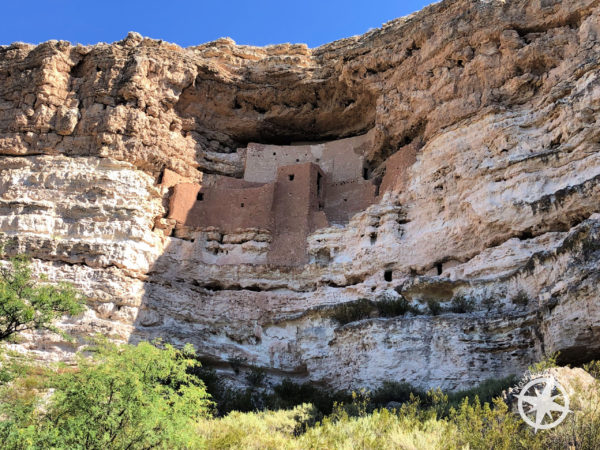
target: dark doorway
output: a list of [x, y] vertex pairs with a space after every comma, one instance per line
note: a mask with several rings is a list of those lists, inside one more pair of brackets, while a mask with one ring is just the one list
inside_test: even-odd
[[317, 176], [317, 195], [320, 195], [322, 187], [322, 176], [318, 171]]

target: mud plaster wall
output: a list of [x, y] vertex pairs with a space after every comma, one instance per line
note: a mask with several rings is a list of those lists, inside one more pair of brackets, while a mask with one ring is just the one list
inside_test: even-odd
[[247, 188], [263, 186], [265, 183], [250, 182], [243, 179], [224, 176], [218, 175], [213, 175], [211, 176], [205, 176], [202, 184], [203, 188], [228, 189], [243, 189]]
[[173, 193], [170, 198], [169, 203], [169, 212], [168, 216], [170, 219], [174, 219], [179, 223], [186, 223], [191, 209], [194, 207], [197, 199], [197, 195], [200, 190], [200, 185], [195, 183], [179, 183], [173, 187]]
[[323, 199], [322, 188], [320, 194], [317, 186], [318, 174], [324, 175], [317, 165], [310, 163], [278, 168], [273, 207], [275, 230], [271, 247], [268, 257], [268, 261], [273, 264], [292, 265], [305, 263], [308, 259], [306, 239], [314, 222], [319, 222], [319, 218], [311, 217], [318, 212], [319, 201]]
[[374, 132], [370, 132], [360, 136], [312, 145], [284, 146], [257, 144], [250, 143], [247, 149], [244, 176], [244, 180], [254, 182], [261, 182], [266, 183], [275, 181], [279, 167], [309, 162], [316, 163], [329, 178], [331, 182], [338, 182], [362, 178], [364, 160], [364, 156], [372, 144]]
[[409, 168], [416, 162], [417, 148], [417, 144], [412, 144], [403, 148], [388, 158], [386, 162], [386, 170], [380, 188], [380, 193], [382, 193], [392, 189], [403, 189], [408, 181], [408, 176]]
[[202, 200], [197, 200], [190, 211], [185, 224], [192, 227], [204, 228], [209, 227], [216, 227], [225, 232], [231, 232], [237, 229], [254, 228], [273, 230], [272, 212], [274, 184], [267, 184], [262, 186], [238, 189], [222, 189], [206, 188], [201, 190]]
[[365, 209], [370, 205], [374, 203], [377, 198], [375, 195], [376, 187], [371, 181], [361, 180], [345, 182], [334, 184], [327, 184], [325, 191], [324, 211], [329, 222], [341, 224], [347, 223], [353, 215]]
[[189, 182], [190, 180], [180, 175], [175, 172], [168, 169], [164, 169], [161, 180], [161, 184], [163, 187], [170, 188], [175, 186], [180, 183]]

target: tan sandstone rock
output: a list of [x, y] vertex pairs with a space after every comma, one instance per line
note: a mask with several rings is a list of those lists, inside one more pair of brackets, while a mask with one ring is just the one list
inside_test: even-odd
[[[600, 305], [597, 287], [600, 280], [600, 78], [600, 6], [593, 0], [563, 2], [446, 0], [364, 34], [309, 50], [305, 45], [239, 46], [227, 38], [186, 49], [133, 34], [116, 43], [77, 47], [63, 41], [0, 46], [0, 231], [8, 253], [29, 252], [36, 270], [53, 280], [71, 281], [89, 297], [89, 309], [80, 319], [64, 321], [63, 327], [79, 336], [100, 332], [127, 342], [160, 337], [178, 344], [192, 342], [208, 361], [225, 362], [234, 358], [267, 370], [273, 380], [287, 377], [324, 383], [336, 388], [374, 387], [386, 380], [404, 380], [423, 387], [464, 388], [482, 380], [520, 372], [544, 353], [559, 350], [568, 364], [600, 356]], [[200, 193], [239, 192], [212, 203], [229, 217], [247, 207], [241, 191], [272, 182], [259, 206], [266, 208], [255, 221], [230, 230], [206, 219], [188, 222], [189, 208], [174, 217], [168, 207], [185, 183], [195, 188], [188, 207], [202, 209]], [[332, 318], [340, 304], [403, 296], [423, 313], [389, 318], [373, 314], [343, 326]], [[284, 171], [264, 181], [246, 163], [257, 155], [282, 170], [297, 163], [316, 165], [305, 178], [312, 188], [293, 190], [283, 184], [301, 181]], [[45, 359], [65, 358], [76, 349], [55, 337], [31, 335], [23, 345]], [[460, 300], [472, 305], [472, 312], [452, 312]], [[303, 210], [284, 207], [304, 195]], [[429, 303], [445, 308], [439, 315], [429, 314]], [[294, 265], [286, 264], [287, 254], [294, 255]], [[286, 158], [272, 157], [283, 150]]]

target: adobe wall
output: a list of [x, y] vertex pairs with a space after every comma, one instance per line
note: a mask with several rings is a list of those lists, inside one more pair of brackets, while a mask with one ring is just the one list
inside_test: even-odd
[[165, 168], [162, 173], [161, 182], [161, 186], [169, 188], [176, 186], [177, 184], [186, 182], [190, 180], [167, 168]]
[[408, 181], [408, 169], [416, 162], [417, 148], [416, 144], [411, 144], [401, 149], [386, 160], [386, 170], [380, 188], [380, 193], [381, 193], [394, 189], [401, 189], [405, 187]]
[[324, 185], [318, 193], [318, 178], [320, 173], [322, 184], [325, 177], [317, 165], [309, 163], [278, 167], [273, 202], [273, 215], [275, 226], [272, 243], [268, 256], [268, 263], [282, 265], [292, 265], [306, 263], [308, 259], [306, 239], [314, 223], [320, 221], [313, 218], [314, 213], [318, 213], [319, 201], [323, 199]]
[[200, 190], [200, 185], [195, 183], [178, 183], [173, 188], [173, 193], [169, 200], [169, 211], [168, 218], [174, 219], [179, 223], [186, 223], [190, 212], [196, 203], [197, 195]]
[[310, 222], [310, 228], [311, 232], [321, 228], [325, 228], [330, 226], [330, 222], [327, 217], [326, 213], [322, 209], [317, 211], [313, 211], [311, 215]]
[[371, 181], [365, 180], [358, 180], [356, 181], [339, 183], [326, 185], [324, 210], [328, 220], [331, 223], [347, 223], [353, 215], [365, 209], [376, 201], [376, 188]]
[[371, 130], [370, 132], [360, 136], [311, 145], [300, 145], [284, 146], [249, 143], [247, 149], [244, 176], [244, 180], [252, 182], [261, 182], [266, 183], [275, 181], [277, 177], [277, 171], [280, 167], [311, 162], [317, 164], [332, 182], [338, 182], [362, 178], [364, 161], [364, 156], [372, 146], [375, 131]]
[[250, 182], [243, 179], [224, 176], [218, 175], [213, 175], [210, 178], [205, 176], [205, 180], [203, 183], [203, 188], [226, 189], [244, 189], [248, 188], [257, 187], [264, 185], [266, 183]]
[[216, 227], [225, 232], [231, 232], [241, 228], [254, 228], [272, 230], [273, 226], [271, 211], [273, 203], [274, 184], [261, 185], [263, 186], [239, 189], [226, 189], [204, 188], [200, 191], [203, 200], [196, 200], [187, 217], [185, 224], [192, 227], [204, 228], [209, 227]]

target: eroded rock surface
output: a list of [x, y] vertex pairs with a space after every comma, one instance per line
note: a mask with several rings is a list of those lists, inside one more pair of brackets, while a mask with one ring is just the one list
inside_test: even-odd
[[[100, 332], [125, 342], [160, 337], [179, 344], [190, 342], [223, 372], [233, 373], [227, 362], [265, 368], [272, 379], [286, 377], [323, 383], [336, 388], [374, 387], [387, 380], [404, 380], [423, 387], [461, 388], [485, 379], [519, 372], [544, 353], [560, 350], [565, 362], [579, 362], [600, 356], [600, 301], [598, 293], [600, 250], [600, 43], [600, 3], [594, 0], [552, 1], [492, 1], [452, 0], [439, 3], [366, 34], [315, 48], [285, 44], [261, 48], [236, 45], [228, 38], [186, 49], [131, 34], [121, 42], [84, 47], [54, 40], [40, 45], [15, 44], [0, 48], [0, 230], [7, 254], [30, 253], [37, 272], [74, 283], [90, 298], [88, 312], [62, 325], [79, 336]], [[304, 153], [324, 142], [369, 135], [360, 157], [371, 198], [352, 216], [335, 215], [338, 205], [305, 227], [301, 264], [285, 265], [278, 226], [208, 227], [169, 214], [174, 194], [195, 185], [192, 202], [201, 202], [200, 189], [233, 188], [266, 180], [246, 175], [248, 153], [280, 148]], [[418, 314], [383, 313], [375, 307], [347, 323], [339, 323], [341, 308], [354, 308], [360, 298], [397, 304], [404, 298]], [[77, 348], [54, 336], [36, 335], [19, 344], [46, 358], [66, 358]], [[267, 258], [273, 244], [278, 243], [278, 259]], [[313, 151], [310, 164], [324, 164]]]

